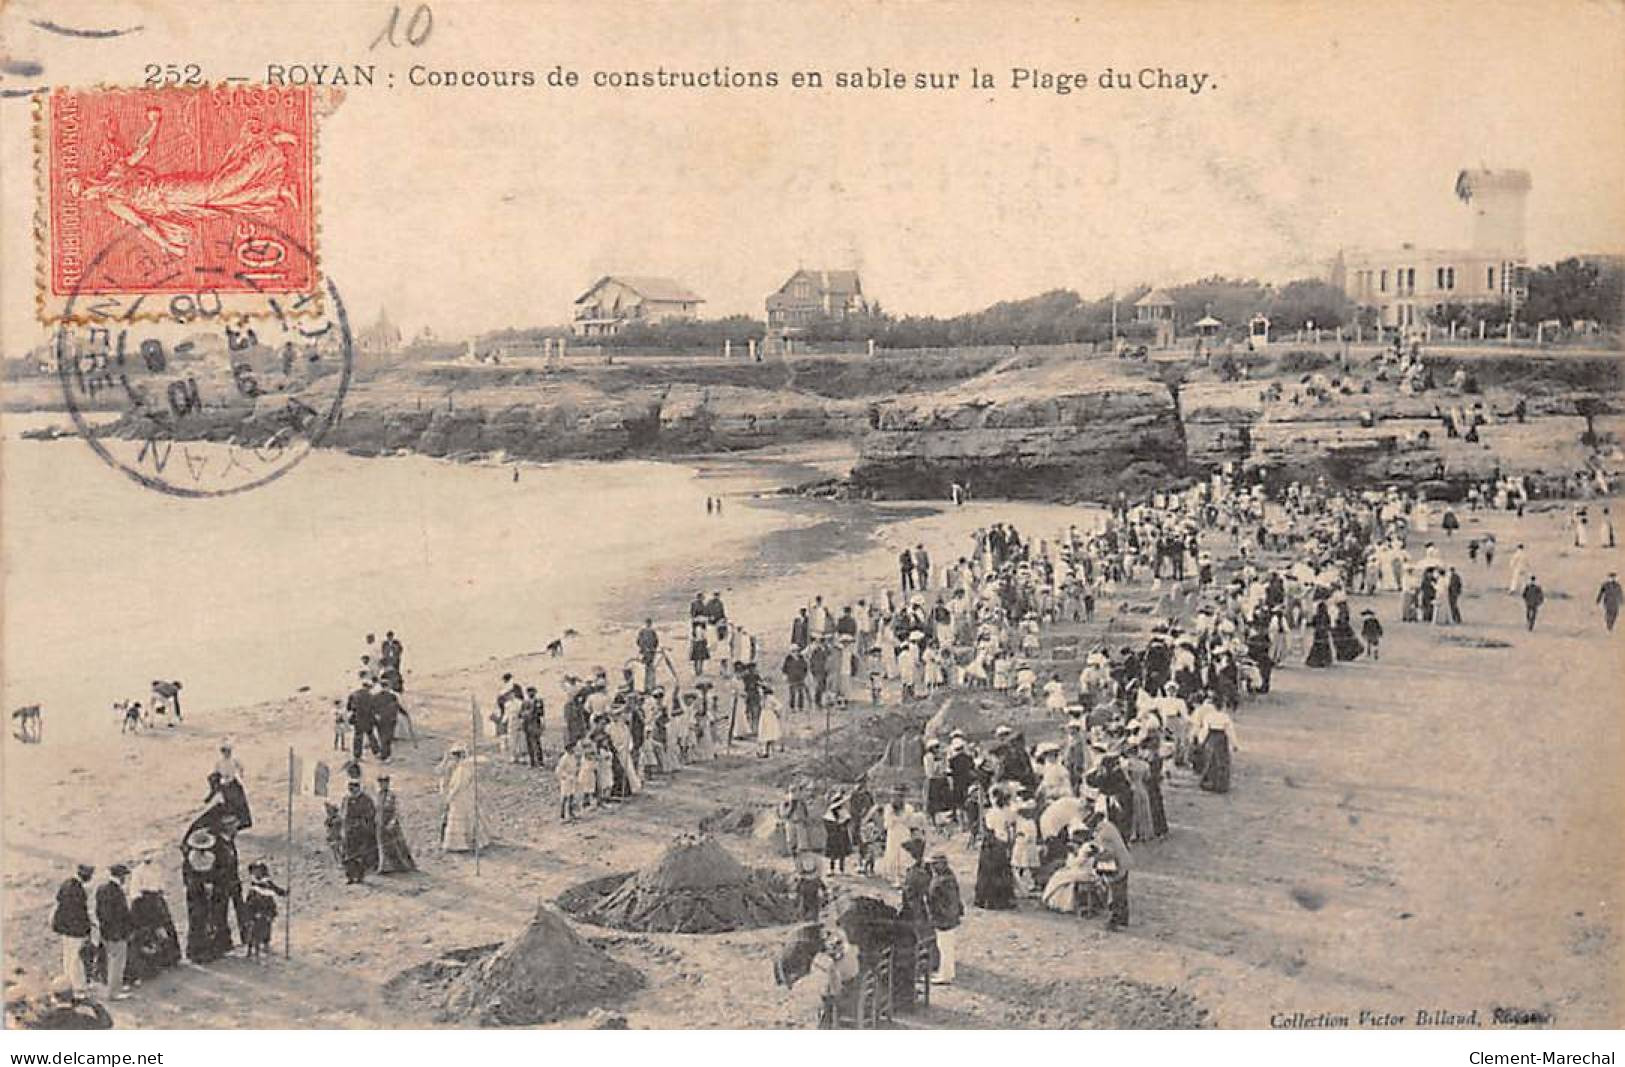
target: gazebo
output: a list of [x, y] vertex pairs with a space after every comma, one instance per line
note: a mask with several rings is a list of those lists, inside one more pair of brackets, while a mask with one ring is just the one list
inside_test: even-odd
[[1175, 303], [1171, 296], [1162, 289], [1153, 289], [1135, 302], [1136, 322], [1153, 324], [1155, 335], [1155, 345], [1159, 348], [1167, 348], [1172, 346], [1175, 332]]
[[1211, 315], [1206, 315], [1192, 325], [1199, 337], [1210, 338], [1216, 336], [1223, 329], [1224, 323]]

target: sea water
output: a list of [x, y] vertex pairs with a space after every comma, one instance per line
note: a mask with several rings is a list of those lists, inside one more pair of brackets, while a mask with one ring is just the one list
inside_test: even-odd
[[[186, 713], [291, 695], [301, 687], [340, 692], [352, 686], [365, 635], [394, 629], [406, 645], [405, 666], [417, 675], [540, 650], [569, 628], [588, 633], [641, 622], [642, 605], [712, 580], [767, 535], [811, 520], [780, 509], [750, 506], [749, 492], [771, 487], [747, 471], [718, 480], [685, 465], [636, 461], [523, 466], [463, 464], [416, 456], [368, 458], [317, 450], [275, 482], [237, 495], [199, 500], [173, 497], [136, 484], [109, 467], [79, 439], [21, 440], [22, 431], [62, 417], [7, 416], [0, 422], [5, 456], [0, 512], [4, 551], [3, 673], [5, 710], [40, 702], [52, 724], [110, 723], [112, 700], [147, 699], [153, 679], [181, 679]], [[723, 491], [731, 497], [722, 518], [708, 517], [704, 499]]]

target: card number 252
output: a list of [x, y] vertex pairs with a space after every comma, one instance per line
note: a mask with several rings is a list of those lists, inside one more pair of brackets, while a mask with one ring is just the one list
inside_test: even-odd
[[203, 85], [202, 69], [199, 64], [170, 65], [146, 64], [144, 68], [145, 84], [149, 86], [176, 85]]

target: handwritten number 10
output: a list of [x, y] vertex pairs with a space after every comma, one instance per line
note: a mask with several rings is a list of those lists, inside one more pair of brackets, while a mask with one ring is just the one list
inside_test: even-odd
[[[433, 14], [428, 4], [418, 4], [404, 27], [404, 42], [413, 47], [422, 46], [430, 36], [433, 26]], [[403, 39], [399, 36], [401, 17], [401, 7], [397, 4], [393, 9], [386, 26], [369, 46], [369, 51], [376, 48], [380, 43], [387, 41], [390, 47], [400, 47]]]

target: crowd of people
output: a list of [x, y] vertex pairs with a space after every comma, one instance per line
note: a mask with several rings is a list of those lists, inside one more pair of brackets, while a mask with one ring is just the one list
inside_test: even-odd
[[[720, 592], [695, 594], [675, 648], [647, 618], [613, 681], [608, 668], [563, 677], [554, 724], [539, 688], [502, 673], [486, 714], [497, 758], [532, 768], [558, 789], [562, 823], [638, 798], [649, 782], [712, 761], [741, 741], [764, 760], [782, 751], [791, 724], [811, 710], [912, 703], [949, 688], [975, 694], [1009, 722], [929, 725], [905, 784], [885, 789], [866, 776], [820, 797], [794, 788], [777, 812], [812, 917], [832, 898], [822, 880], [880, 879], [900, 895], [900, 911], [934, 947], [936, 982], [954, 981], [955, 938], [966, 908], [943, 845], [960, 836], [978, 857], [970, 907], [992, 911], [1030, 905], [1127, 926], [1134, 855], [1171, 832], [1163, 793], [1173, 783], [1220, 795], [1231, 790], [1242, 710], [1287, 666], [1323, 670], [1381, 654], [1384, 616], [1403, 624], [1460, 625], [1467, 568], [1443, 561], [1435, 536], [1451, 539], [1462, 526], [1454, 505], [1436, 505], [1413, 492], [1340, 490], [1298, 483], [1269, 488], [1255, 475], [1228, 468], [1186, 489], [1115, 501], [1098, 525], [1041, 538], [997, 522], [933, 557], [923, 543], [899, 548], [896, 581], [846, 603], [817, 594], [793, 613], [782, 660], [764, 668], [765, 642], [729, 616]], [[266, 953], [283, 890], [262, 860], [240, 875], [237, 836], [254, 824], [240, 766], [228, 741], [210, 773], [202, 812], [188, 825], [179, 850], [187, 920], [184, 947], [164, 899], [156, 851], [133, 868], [115, 864], [88, 904], [94, 870], [82, 866], [61, 888], [51, 928], [62, 938], [64, 971], [74, 991], [99, 978], [117, 1000], [125, 983], [187, 958], [204, 964], [242, 947], [250, 957]], [[375, 773], [370, 793], [362, 768], [386, 772], [406, 713], [402, 644], [391, 630], [380, 643], [367, 634], [354, 691], [333, 706], [334, 748], [344, 756], [344, 794], [327, 805], [327, 841], [348, 885], [417, 869], [389, 773]], [[478, 801], [478, 753], [455, 743], [439, 765], [441, 851], [474, 852], [492, 840]], [[1523, 597], [1531, 630], [1545, 598], [1521, 543], [1507, 557], [1508, 592]], [[1530, 492], [1517, 478], [1474, 484], [1460, 506], [1521, 510]], [[1575, 548], [1614, 546], [1611, 515], [1576, 506], [1567, 520]], [[154, 683], [150, 715], [180, 721], [179, 683]], [[1596, 595], [1611, 631], [1625, 598], [1612, 571]], [[1499, 547], [1488, 532], [1466, 543], [1468, 563], [1492, 571]], [[1154, 600], [1143, 631], [1127, 608], [1131, 589]], [[1092, 648], [1079, 644], [1098, 616], [1111, 619]], [[840, 959], [839, 936], [830, 931], [827, 956]], [[1357, 604], [1397, 603], [1392, 614]], [[1073, 678], [1058, 663], [1082, 664]]]

